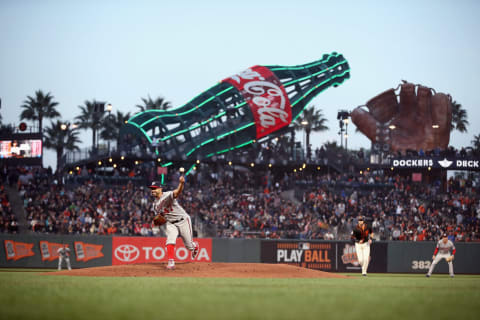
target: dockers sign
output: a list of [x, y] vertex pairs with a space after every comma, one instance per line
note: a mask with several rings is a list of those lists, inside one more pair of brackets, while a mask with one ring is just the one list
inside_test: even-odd
[[417, 158], [395, 158], [391, 160], [391, 166], [394, 168], [419, 169], [427, 169], [429, 168], [434, 169], [457, 170], [480, 170], [480, 159], [476, 158], [466, 158], [444, 157], [419, 157]]

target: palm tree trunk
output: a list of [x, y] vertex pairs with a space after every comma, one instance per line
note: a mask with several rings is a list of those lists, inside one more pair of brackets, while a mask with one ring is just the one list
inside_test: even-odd
[[57, 163], [56, 168], [57, 171], [61, 169], [62, 165], [63, 148], [57, 148], [56, 150], [57, 154], [56, 155], [57, 159]]
[[295, 158], [295, 130], [296, 129], [292, 128], [292, 135], [291, 133], [292, 138], [290, 155], [293, 155]]
[[309, 154], [309, 151], [308, 153], [310, 146], [309, 148], [310, 144], [310, 138], [311, 130], [306, 130], [306, 147], [305, 145], [307, 155], [307, 159], [309, 159], [311, 156], [311, 149]]
[[96, 130], [92, 128], [92, 150], [96, 150]]

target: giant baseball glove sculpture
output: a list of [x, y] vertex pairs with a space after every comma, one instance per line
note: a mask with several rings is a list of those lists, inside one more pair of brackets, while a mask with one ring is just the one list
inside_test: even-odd
[[392, 151], [419, 150], [432, 150], [438, 147], [445, 150], [448, 146], [450, 137], [450, 129], [452, 117], [451, 96], [443, 93], [436, 93], [433, 89], [420, 85], [416, 85], [404, 81], [400, 86], [399, 102], [393, 88], [378, 95], [367, 102], [368, 112], [359, 106], [351, 112], [351, 117], [353, 122], [358, 128], [363, 133], [374, 143], [381, 139], [384, 143], [389, 145]]

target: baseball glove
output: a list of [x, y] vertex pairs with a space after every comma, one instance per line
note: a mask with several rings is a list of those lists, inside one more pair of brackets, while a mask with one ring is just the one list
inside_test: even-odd
[[156, 226], [160, 226], [166, 223], [167, 221], [163, 215], [159, 214], [157, 214], [153, 219], [153, 224]]
[[359, 106], [351, 112], [351, 117], [353, 122], [358, 128], [365, 135], [379, 148], [387, 146], [391, 151], [420, 150], [434, 150], [437, 146], [441, 149], [447, 149], [449, 142], [452, 117], [452, 101], [451, 96], [443, 93], [436, 93], [433, 89], [420, 85], [415, 85], [405, 81], [400, 85], [399, 100], [394, 89], [390, 89], [369, 100], [366, 104], [368, 111]]
[[447, 258], [446, 261], [449, 262], [453, 261], [454, 257], [455, 256], [451, 256]]

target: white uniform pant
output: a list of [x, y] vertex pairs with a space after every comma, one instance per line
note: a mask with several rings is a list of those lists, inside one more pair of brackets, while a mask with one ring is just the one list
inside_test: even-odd
[[370, 258], [370, 246], [368, 242], [363, 242], [365, 243], [355, 243], [355, 247], [358, 260], [359, 263], [362, 269], [362, 274], [366, 274]]
[[58, 270], [61, 270], [62, 266], [61, 268], [63, 260], [65, 260], [66, 264], [68, 268], [68, 270], [71, 270], [71, 266], [69, 257], [64, 258], [61, 256], [59, 256], [58, 265]]
[[[431, 275], [436, 265], [440, 260], [445, 259], [445, 260], [451, 256], [449, 253], [445, 254], [439, 254], [441, 253], [437, 254], [430, 267], [428, 273], [428, 275]], [[447, 262], [449, 267], [449, 273], [452, 277], [454, 275], [453, 266], [453, 261], [449, 261], [451, 262]]]
[[170, 222], [166, 222], [166, 234], [167, 238], [166, 245], [172, 244], [175, 245], [179, 234], [182, 239], [185, 246], [188, 250], [193, 251], [195, 247], [193, 240], [193, 233], [191, 219], [188, 215], [183, 220], [179, 222], [174, 224]]

